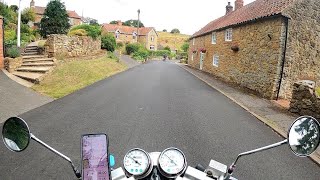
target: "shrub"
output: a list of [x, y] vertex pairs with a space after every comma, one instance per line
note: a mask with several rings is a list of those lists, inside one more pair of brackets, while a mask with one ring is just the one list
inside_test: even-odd
[[121, 48], [125, 45], [121, 42], [117, 43], [117, 48]]
[[13, 58], [19, 57], [20, 55], [20, 49], [18, 47], [14, 46], [13, 46], [11, 47], [10, 47], [6, 49], [6, 53], [5, 56]]
[[185, 42], [187, 43], [184, 43], [181, 47], [181, 49], [185, 52], [187, 52], [189, 48], [189, 43]]
[[132, 57], [137, 60], [146, 60], [149, 56], [150, 55], [148, 50], [141, 48], [136, 52], [134, 52]]
[[101, 34], [101, 28], [100, 26], [96, 26], [92, 25], [82, 24], [83, 25], [79, 25], [74, 27], [70, 30], [70, 32], [76, 30], [82, 29], [86, 31], [88, 36], [92, 37], [94, 39], [98, 38]]
[[101, 39], [101, 48], [104, 49], [105, 49], [112, 52], [115, 50], [116, 46], [116, 42], [115, 37], [111, 34], [106, 34], [102, 36]]
[[171, 51], [170, 47], [169, 46], [167, 46], [163, 48], [165, 49], [163, 50]]
[[177, 55], [177, 59], [187, 59], [188, 55], [188, 53], [186, 52], [178, 52]]
[[75, 30], [69, 31], [68, 35], [71, 36], [76, 36], [74, 35], [81, 36], [87, 36], [87, 31], [83, 29], [79, 29]]
[[143, 48], [143, 46], [142, 45], [138, 43], [133, 43], [135, 44], [130, 44], [126, 45], [126, 51], [128, 55], [129, 55], [136, 52], [141, 48]]
[[118, 61], [119, 63], [119, 58], [112, 52], [108, 51], [107, 54], [107, 58], [114, 59]]
[[320, 87], [316, 88], [316, 93], [319, 97], [320, 95]]

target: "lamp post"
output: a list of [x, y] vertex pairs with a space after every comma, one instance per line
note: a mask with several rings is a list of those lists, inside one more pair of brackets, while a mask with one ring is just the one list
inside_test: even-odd
[[18, 22], [17, 37], [17, 46], [19, 49], [21, 44], [20, 43], [20, 35], [21, 37], [20, 33], [21, 21], [21, 0], [19, 0], [18, 16]]
[[137, 32], [137, 41], [138, 43], [139, 33], [139, 27], [140, 23], [139, 25], [140, 21], [140, 9], [138, 9], [137, 13], [138, 11], [138, 19]]

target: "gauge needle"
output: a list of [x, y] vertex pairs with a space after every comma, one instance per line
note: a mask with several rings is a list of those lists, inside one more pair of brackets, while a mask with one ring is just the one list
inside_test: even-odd
[[164, 155], [170, 159], [171, 163], [175, 164], [177, 167], [177, 165], [170, 157], [165, 154]]
[[134, 162], [140, 165], [142, 164], [140, 163], [136, 160], [133, 158], [129, 156], [127, 157], [131, 159], [134, 161]]

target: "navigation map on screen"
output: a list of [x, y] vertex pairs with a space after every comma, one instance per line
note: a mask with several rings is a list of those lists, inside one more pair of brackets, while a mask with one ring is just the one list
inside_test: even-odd
[[83, 177], [82, 175], [83, 180], [109, 180], [108, 156], [107, 149], [107, 140], [106, 135], [102, 134], [98, 134], [100, 135], [93, 135], [83, 136], [82, 143], [82, 159]]

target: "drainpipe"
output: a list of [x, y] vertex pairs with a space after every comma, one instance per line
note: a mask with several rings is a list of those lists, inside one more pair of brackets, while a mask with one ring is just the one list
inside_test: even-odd
[[280, 91], [283, 78], [284, 67], [285, 63], [286, 56], [287, 46], [288, 30], [289, 22], [289, 18], [285, 17], [284, 20], [285, 18], [285, 27], [286, 31], [285, 38], [285, 42], [282, 59], [281, 69], [279, 83], [277, 95], [277, 98], [275, 99], [279, 100]]

